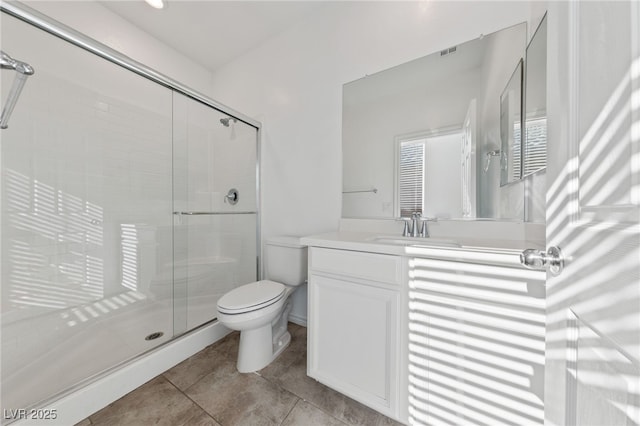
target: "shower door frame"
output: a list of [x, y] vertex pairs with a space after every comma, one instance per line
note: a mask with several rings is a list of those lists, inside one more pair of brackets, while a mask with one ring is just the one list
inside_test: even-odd
[[[0, 0], [0, 11], [59, 38], [67, 42], [160, 85], [236, 119], [256, 129], [256, 266], [256, 278], [261, 279], [262, 272], [261, 261], [262, 257], [261, 234], [261, 212], [260, 171], [261, 147], [262, 134], [261, 123], [184, 85], [177, 81], [107, 46], [100, 42], [77, 31], [25, 5], [15, 1], [9, 2]], [[206, 326], [217, 322], [217, 318], [193, 328], [172, 336], [170, 340], [158, 346], [117, 363], [106, 370], [86, 378], [75, 385], [38, 403], [46, 406], [52, 402], [68, 395], [100, 378], [132, 363], [153, 352], [169, 345], [182, 337], [201, 329]], [[173, 217], [176, 212], [171, 212]]]

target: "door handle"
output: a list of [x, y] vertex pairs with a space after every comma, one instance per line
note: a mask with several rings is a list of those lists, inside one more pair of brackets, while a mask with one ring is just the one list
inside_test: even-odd
[[530, 269], [544, 269], [548, 267], [550, 273], [555, 276], [559, 275], [562, 271], [564, 267], [564, 257], [559, 247], [552, 246], [545, 252], [541, 250], [533, 249], [525, 249], [520, 255], [520, 260], [521, 264]]

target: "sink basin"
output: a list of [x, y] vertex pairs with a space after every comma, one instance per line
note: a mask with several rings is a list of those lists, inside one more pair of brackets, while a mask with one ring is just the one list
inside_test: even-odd
[[405, 246], [422, 246], [429, 247], [427, 246], [442, 247], [462, 247], [459, 243], [454, 240], [427, 237], [427, 238], [418, 237], [384, 236], [377, 236], [369, 239], [369, 241], [382, 244], [387, 244]]

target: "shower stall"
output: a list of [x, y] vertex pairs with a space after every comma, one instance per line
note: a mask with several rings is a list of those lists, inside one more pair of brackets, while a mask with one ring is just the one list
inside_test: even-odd
[[39, 407], [86, 384], [117, 367], [215, 319], [217, 299], [231, 289], [259, 278], [259, 123], [185, 87], [179, 83], [17, 3], [2, 3], [2, 51], [32, 68], [28, 81], [21, 81], [17, 96], [9, 82], [15, 79], [16, 70], [2, 65], [2, 108], [9, 104], [13, 110], [0, 133], [1, 187], [0, 209], [1, 233], [1, 406], [6, 410]]

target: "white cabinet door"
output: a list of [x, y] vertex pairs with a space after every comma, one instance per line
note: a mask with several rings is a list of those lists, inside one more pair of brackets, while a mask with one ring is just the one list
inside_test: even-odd
[[344, 394], [369, 406], [386, 415], [397, 418], [397, 409], [398, 369], [397, 364], [399, 291], [341, 278], [318, 275], [311, 273], [309, 285], [309, 348], [308, 375]]
[[545, 342], [544, 329], [545, 294], [544, 285], [545, 272], [509, 267], [417, 258], [409, 262], [409, 302], [409, 425], [542, 425], [544, 413], [543, 406], [544, 355]]
[[545, 399], [545, 421], [552, 425], [640, 425], [640, 98], [640, 2], [549, 2], [548, 108], [549, 138], [547, 181], [547, 245], [561, 247], [567, 264], [560, 275], [547, 277], [547, 333]]

